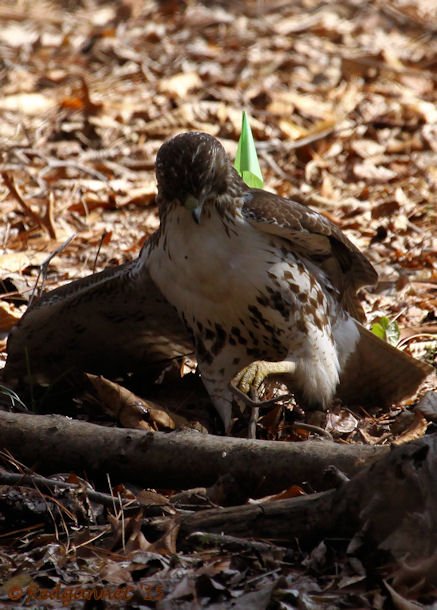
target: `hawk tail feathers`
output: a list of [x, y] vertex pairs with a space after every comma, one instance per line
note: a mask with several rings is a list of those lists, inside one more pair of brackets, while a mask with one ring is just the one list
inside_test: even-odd
[[389, 404], [397, 402], [413, 394], [424, 379], [433, 371], [432, 367], [411, 357], [400, 350], [385, 342], [359, 324], [357, 322], [360, 338], [342, 370], [337, 395], [346, 404], [352, 405], [365, 404], [370, 405]]

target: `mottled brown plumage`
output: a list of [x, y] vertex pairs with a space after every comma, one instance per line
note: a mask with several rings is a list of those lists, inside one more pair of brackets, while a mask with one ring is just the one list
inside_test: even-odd
[[[288, 373], [291, 389], [298, 391], [306, 402], [327, 407], [337, 392], [355, 403], [363, 400], [390, 402], [412, 393], [429, 371], [428, 367], [395, 350], [366, 331], [359, 322], [364, 316], [356, 292], [361, 286], [376, 283], [377, 274], [367, 259], [334, 224], [310, 208], [261, 190], [248, 188], [235, 171], [218, 140], [204, 133], [190, 132], [176, 136], [162, 145], [157, 157], [156, 166], [161, 223], [160, 229], [144, 250], [142, 259], [157, 286], [176, 309], [193, 336], [202, 379], [227, 429], [230, 428], [232, 395], [229, 385], [232, 379], [246, 392], [258, 387], [269, 373]], [[358, 391], [354, 393], [350, 378]]]
[[192, 343], [174, 310], [167, 302], [138, 260], [108, 269], [70, 283], [47, 293], [31, 306], [20, 321], [11, 331], [8, 341], [8, 356], [3, 379], [12, 386], [24, 381], [33, 384], [49, 384], [61, 380], [72, 372], [83, 371], [112, 376], [134, 371], [145, 371], [147, 367], [192, 352]]
[[267, 233], [282, 237], [292, 244], [294, 252], [316, 264], [327, 276], [333, 287], [337, 289], [340, 301], [345, 309], [357, 319], [362, 321], [366, 318], [356, 293], [359, 287], [376, 284], [378, 274], [368, 260], [338, 227], [334, 225], [323, 216], [300, 204], [258, 189], [252, 189], [252, 196], [249, 203], [243, 204], [243, 215], [251, 222], [255, 223], [258, 228]]

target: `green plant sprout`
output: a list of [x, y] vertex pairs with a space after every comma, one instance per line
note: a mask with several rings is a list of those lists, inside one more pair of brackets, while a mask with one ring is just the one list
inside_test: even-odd
[[258, 159], [254, 141], [247, 114], [243, 110], [242, 117], [242, 125], [240, 139], [239, 139], [234, 167], [247, 185], [254, 188], [262, 188], [264, 183]]
[[398, 325], [396, 321], [390, 321], [390, 319], [386, 317], [382, 317], [374, 323], [371, 328], [372, 333], [388, 343], [394, 346], [396, 346], [399, 341], [400, 335], [400, 330]]

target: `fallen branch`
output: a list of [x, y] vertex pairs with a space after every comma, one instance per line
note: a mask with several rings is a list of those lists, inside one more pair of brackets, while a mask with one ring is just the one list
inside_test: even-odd
[[435, 552], [437, 541], [437, 434], [395, 448], [375, 463], [363, 469], [337, 489], [308, 496], [241, 506], [207, 510], [179, 518], [179, 535], [182, 540], [198, 531], [233, 536], [261, 538], [287, 543], [297, 538], [302, 542], [316, 541], [328, 536], [350, 538], [355, 536], [355, 541], [365, 541], [378, 548], [390, 552], [399, 563], [407, 562], [417, 578], [426, 578], [430, 582], [437, 584], [437, 559]]
[[60, 480], [51, 479], [38, 475], [31, 474], [11, 473], [0, 470], [0, 485], [14, 486], [36, 488], [45, 487], [49, 489], [63, 489], [74, 490], [81, 494], [83, 494], [93, 501], [108, 507], [113, 508], [115, 503], [119, 503], [119, 499], [115, 496], [90, 489], [83, 484], [82, 485]]
[[231, 475], [249, 495], [256, 496], [269, 494], [304, 481], [319, 489], [326, 487], [324, 472], [328, 466], [335, 466], [349, 476], [358, 472], [363, 466], [387, 453], [388, 448], [362, 445], [342, 445], [327, 441], [309, 441], [297, 443], [252, 440], [208, 435], [193, 431], [166, 433], [152, 433], [127, 429], [111, 428], [73, 420], [59, 415], [45, 415], [16, 414], [1, 412], [0, 417], [0, 446], [8, 450], [18, 459], [39, 472], [85, 471], [88, 476], [110, 472], [112, 480], [128, 481], [149, 487], [183, 489], [211, 485], [223, 474]]

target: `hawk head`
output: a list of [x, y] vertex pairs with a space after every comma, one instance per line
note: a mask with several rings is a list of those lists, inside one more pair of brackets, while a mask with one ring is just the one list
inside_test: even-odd
[[230, 162], [222, 145], [217, 139], [205, 133], [193, 131], [179, 134], [164, 143], [159, 150], [156, 159], [156, 174], [158, 186], [158, 201], [161, 206], [175, 202], [182, 205], [192, 212], [194, 218], [198, 223], [203, 205], [209, 200], [215, 200], [222, 195], [229, 194], [235, 196], [237, 188], [240, 194], [247, 189]]

